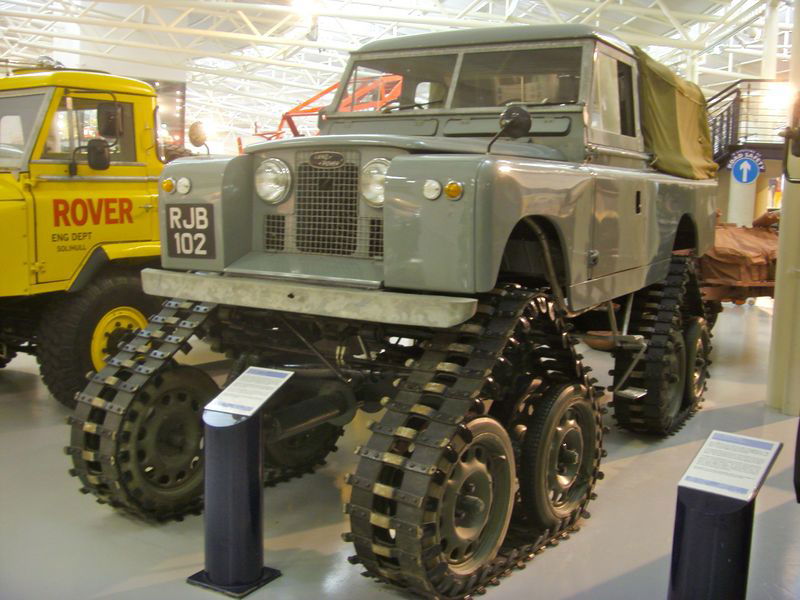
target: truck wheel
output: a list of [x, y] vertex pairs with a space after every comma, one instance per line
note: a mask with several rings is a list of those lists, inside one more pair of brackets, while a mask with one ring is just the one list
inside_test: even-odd
[[97, 278], [79, 292], [65, 295], [54, 301], [47, 307], [42, 316], [37, 337], [37, 357], [43, 379], [49, 390], [59, 402], [72, 409], [75, 405], [74, 395], [86, 385], [86, 372], [103, 369], [106, 355], [115, 353], [117, 345], [127, 333], [146, 326], [148, 315], [159, 311], [159, 300], [142, 292], [138, 273], [117, 273]]
[[199, 510], [203, 487], [203, 427], [201, 417], [204, 406], [219, 393], [219, 388], [209, 375], [196, 367], [184, 366], [171, 366], [146, 384], [135, 397], [125, 414], [120, 433], [116, 459], [128, 497], [145, 514], [161, 515], [168, 514], [182, 514]]
[[538, 530], [556, 530], [564, 520], [570, 523], [577, 521], [584, 506], [588, 503], [600, 462], [602, 429], [599, 416], [585, 387], [571, 383], [561, 383], [551, 387], [535, 405], [521, 448], [520, 491], [523, 506], [531, 525]]
[[685, 384], [684, 405], [696, 409], [702, 400], [706, 389], [710, 363], [709, 356], [711, 349], [711, 336], [707, 322], [701, 317], [693, 317], [684, 332], [684, 337], [686, 349], [686, 363], [687, 371]]
[[616, 354], [614, 374], [614, 415], [620, 426], [635, 432], [648, 433], [662, 436], [674, 433], [692, 413], [699, 401], [687, 398], [687, 346], [684, 336], [684, 323], [704, 312], [690, 258], [683, 256], [674, 256], [666, 279], [639, 292], [635, 296], [630, 329], [630, 333], [642, 335], [648, 340], [648, 347], [644, 356], [634, 368], [623, 388], [639, 394], [626, 394], [616, 388], [633, 359], [633, 351], [620, 351]]
[[[325, 464], [325, 458], [337, 449], [336, 443], [344, 431], [343, 427], [325, 423], [308, 431], [280, 441], [270, 441], [264, 438], [264, 486], [272, 486], [276, 484], [312, 471], [317, 467]], [[242, 355], [235, 362], [231, 371], [226, 378], [225, 386], [230, 385], [247, 367], [258, 364], [257, 358], [251, 355]], [[292, 403], [294, 396], [283, 390], [281, 394], [268, 403], [269, 409], [274, 410], [288, 406]], [[291, 379], [286, 385], [288, 389], [294, 384]], [[264, 420], [268, 417], [265, 409]]]

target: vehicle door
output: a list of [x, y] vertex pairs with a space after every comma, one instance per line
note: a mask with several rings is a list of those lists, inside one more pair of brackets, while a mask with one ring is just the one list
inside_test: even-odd
[[633, 58], [613, 48], [599, 43], [595, 54], [589, 116], [588, 140], [595, 185], [595, 200], [592, 239], [593, 258], [590, 275], [595, 278], [641, 266], [646, 263], [647, 221], [650, 206], [645, 195], [648, 190], [644, 173], [647, 157], [643, 152], [643, 143], [639, 123], [636, 83], [636, 64]]
[[[62, 281], [71, 279], [91, 252], [101, 244], [107, 243], [152, 240], [154, 214], [151, 181], [155, 176], [148, 172], [137, 137], [134, 121], [134, 97], [123, 94], [103, 92], [81, 92], [59, 89], [32, 157], [30, 168], [36, 218], [37, 283]], [[110, 146], [111, 165], [107, 170], [97, 171], [89, 168], [85, 147], [88, 141], [99, 136], [97, 118], [98, 105], [117, 101], [121, 108], [121, 132], [118, 138], [106, 138]], [[69, 166], [73, 158], [78, 166], [75, 174], [71, 176]]]

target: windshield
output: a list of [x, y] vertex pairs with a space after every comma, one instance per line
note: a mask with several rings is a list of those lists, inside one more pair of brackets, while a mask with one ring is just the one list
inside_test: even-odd
[[452, 81], [457, 56], [453, 55], [398, 57], [360, 61], [353, 66], [346, 90], [339, 104], [338, 112], [384, 111], [443, 107]]
[[[387, 58], [360, 60], [354, 63], [346, 87], [338, 106], [338, 112], [353, 112], [378, 111], [386, 113], [410, 110], [425, 110], [447, 108], [477, 108], [502, 107], [511, 103], [521, 103], [534, 105], [577, 103], [579, 98], [582, 46], [575, 45], [570, 47], [542, 48], [464, 52], [458, 80], [454, 83], [457, 54], [414, 56], [395, 55]], [[448, 107], [448, 97], [453, 84], [452, 102]]]
[[23, 169], [25, 156], [28, 145], [35, 137], [38, 131], [37, 118], [45, 97], [43, 93], [30, 94], [0, 97], [0, 168], [7, 169]]

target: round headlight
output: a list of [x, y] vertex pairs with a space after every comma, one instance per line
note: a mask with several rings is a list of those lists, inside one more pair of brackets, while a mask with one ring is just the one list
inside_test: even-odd
[[364, 166], [362, 170], [361, 191], [367, 203], [374, 207], [381, 208], [384, 203], [385, 179], [389, 166], [389, 160], [382, 158], [378, 158], [370, 161]]
[[258, 165], [255, 172], [255, 188], [258, 195], [265, 201], [269, 203], [276, 204], [284, 200], [287, 195], [291, 185], [291, 173], [288, 166], [282, 161], [276, 158], [267, 158]]

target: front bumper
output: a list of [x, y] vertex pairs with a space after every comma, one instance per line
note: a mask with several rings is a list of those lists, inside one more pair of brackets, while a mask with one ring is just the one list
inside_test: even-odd
[[170, 271], [158, 269], [143, 269], [142, 274], [143, 289], [147, 294], [204, 302], [326, 317], [401, 325], [444, 328], [463, 323], [474, 315], [477, 309], [477, 299], [471, 298], [390, 292], [378, 290], [366, 290], [268, 279]]

